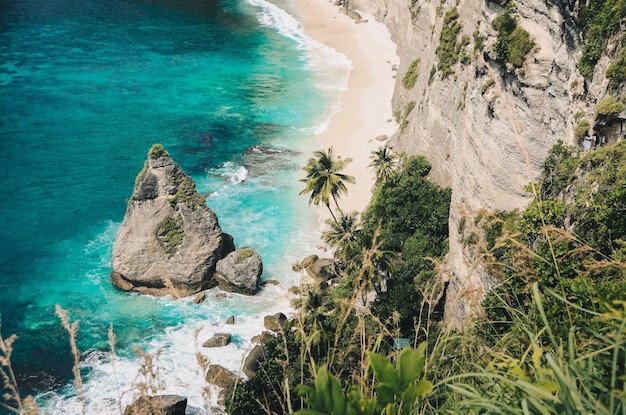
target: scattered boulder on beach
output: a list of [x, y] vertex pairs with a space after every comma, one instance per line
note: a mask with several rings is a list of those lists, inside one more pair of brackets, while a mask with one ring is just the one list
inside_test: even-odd
[[205, 378], [207, 383], [223, 388], [218, 395], [218, 404], [224, 406], [226, 399], [226, 397], [232, 393], [236, 385], [240, 381], [240, 377], [231, 371], [219, 365], [209, 365]]
[[202, 291], [193, 299], [193, 303], [195, 304], [199, 304], [203, 303], [206, 299], [206, 292]]
[[159, 395], [155, 396], [142, 396], [130, 405], [125, 408], [124, 415], [185, 415], [187, 404], [187, 399], [188, 398], [176, 395]]
[[251, 338], [251, 342], [254, 343], [265, 343], [270, 340], [276, 338], [276, 336], [273, 332], [264, 330], [260, 335], [256, 335]]
[[307, 274], [312, 278], [319, 284], [325, 282], [339, 276], [338, 275], [336, 269], [336, 263], [333, 259], [327, 258], [319, 258], [306, 267]]
[[152, 147], [142, 170], [137, 176], [134, 189], [128, 204], [125, 216], [114, 243], [111, 263], [112, 267], [111, 281], [118, 289], [156, 295], [188, 296], [215, 285], [214, 274], [217, 262], [234, 250], [234, 244], [231, 236], [221, 231], [216, 214], [206, 205], [205, 198], [197, 192], [195, 183], [169, 155], [162, 146], [157, 144]]
[[287, 319], [286, 315], [282, 313], [277, 313], [270, 316], [264, 316], [264, 327], [268, 330], [277, 332], [281, 331], [281, 330]]
[[257, 373], [260, 367], [260, 363], [264, 362], [266, 358], [264, 348], [261, 343], [254, 347], [246, 357], [242, 369], [243, 373], [249, 378], [254, 377]]
[[219, 365], [215, 365], [211, 364], [213, 365], [209, 365], [205, 378], [207, 382], [213, 385], [224, 388], [232, 389], [238, 380], [239, 379], [237, 375], [231, 371]]
[[262, 261], [260, 255], [254, 250], [250, 248], [244, 248], [233, 251], [224, 258], [217, 262], [215, 278], [220, 288], [225, 291], [249, 295], [254, 295], [257, 291], [259, 287], [259, 282], [263, 269]]
[[227, 345], [231, 342], [232, 336], [231, 334], [227, 333], [216, 333], [213, 337], [204, 342], [202, 346], [205, 347], [223, 347]]

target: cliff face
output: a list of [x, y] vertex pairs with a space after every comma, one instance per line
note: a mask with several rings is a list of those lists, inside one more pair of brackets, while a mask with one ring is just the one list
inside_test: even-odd
[[[460, 239], [457, 225], [463, 216], [470, 220], [478, 210], [509, 210], [526, 207], [532, 196], [523, 187], [536, 178], [549, 149], [560, 139], [572, 143], [574, 126], [581, 116], [593, 118], [595, 103], [607, 92], [601, 64], [596, 70], [597, 83], [587, 84], [576, 68], [581, 52], [581, 34], [575, 23], [578, 4], [574, 1], [546, 0], [515, 0], [518, 25], [528, 32], [536, 45], [519, 68], [497, 62], [494, 48], [498, 34], [493, 27], [493, 20], [506, 10], [497, 1], [471, 0], [456, 2], [433, 0], [350, 0], [349, 7], [369, 13], [387, 25], [401, 57], [393, 103], [394, 110], [405, 116], [407, 124], [389, 142], [394, 151], [425, 155], [433, 164], [430, 179], [453, 190], [450, 217], [450, 250], [443, 278], [449, 281], [446, 303], [446, 319], [454, 327], [462, 327], [479, 309], [483, 294], [495, 284], [480, 267]], [[457, 40], [467, 34], [468, 45], [461, 46], [469, 58], [453, 64], [451, 76], [443, 77], [438, 65], [437, 49], [446, 13], [456, 6], [461, 28]], [[417, 58], [419, 74], [414, 87], [406, 88], [401, 81], [410, 65]], [[485, 39], [482, 51], [477, 48], [477, 38]]]

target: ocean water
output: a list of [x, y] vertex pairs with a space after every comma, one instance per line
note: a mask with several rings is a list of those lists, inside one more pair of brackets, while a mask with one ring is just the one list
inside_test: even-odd
[[[299, 283], [301, 275], [290, 270], [293, 263], [316, 250], [319, 243], [318, 217], [305, 196], [299, 196], [304, 161], [319, 147], [314, 135], [336, 109], [339, 91], [346, 87], [350, 64], [345, 57], [305, 36], [291, 0], [90, 0], [1, 0], [0, 5], [0, 175], [2, 225], [0, 229], [0, 317], [2, 336], [17, 334], [12, 361], [23, 393], [36, 394], [49, 413], [80, 414], [84, 404], [89, 414], [115, 414], [133, 399], [142, 358], [138, 351], [155, 355], [159, 392], [189, 396], [189, 406], [204, 411], [216, 398], [203, 396], [203, 375], [194, 355], [199, 351], [211, 362], [237, 371], [252, 345], [250, 338], [262, 330], [263, 315], [289, 310], [288, 288]], [[191, 177], [216, 214], [224, 231], [234, 236], [236, 245], [255, 247], [264, 259], [264, 280], [275, 279], [281, 284], [267, 286], [254, 298], [233, 294], [221, 299], [214, 288], [203, 305], [193, 305], [190, 299], [156, 298], [119, 292], [109, 283], [111, 249], [136, 177], [152, 144], [160, 142]], [[54, 312], [57, 304], [66, 309], [71, 320], [80, 320], [77, 336], [85, 392], [79, 397], [72, 384], [69, 338]], [[234, 342], [222, 349], [202, 349], [201, 344], [216, 332], [232, 332]], [[116, 335], [116, 355], [112, 356], [108, 342], [109, 327]], [[277, 150], [265, 155], [249, 151], [250, 146], [263, 146]], [[225, 320], [233, 314], [237, 324], [224, 327]]]

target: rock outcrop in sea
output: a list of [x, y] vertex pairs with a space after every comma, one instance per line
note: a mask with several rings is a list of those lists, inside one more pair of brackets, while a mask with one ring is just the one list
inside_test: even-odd
[[[197, 192], [195, 183], [169, 155], [161, 145], [155, 144], [149, 152], [144, 167], [137, 177], [132, 195], [122, 224], [118, 232], [113, 249], [111, 282], [120, 289], [154, 295], [186, 296], [217, 285], [214, 275], [219, 261], [235, 250], [233, 238], [222, 231], [215, 213], [206, 205], [205, 198]], [[259, 266], [254, 270], [253, 280], [241, 282], [248, 287], [257, 286], [260, 275]], [[252, 250], [256, 259], [260, 265], [261, 258]]]

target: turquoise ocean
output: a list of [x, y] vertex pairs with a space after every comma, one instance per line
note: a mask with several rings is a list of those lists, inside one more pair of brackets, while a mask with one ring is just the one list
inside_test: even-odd
[[[72, 360], [68, 336], [54, 312], [57, 304], [66, 309], [72, 321], [79, 320], [78, 343], [87, 414], [117, 414], [120, 400], [123, 406], [132, 401], [142, 358], [136, 350], [155, 355], [159, 392], [188, 396], [190, 407], [203, 414], [216, 399], [202, 397], [203, 375], [194, 355], [198, 349], [210, 362], [238, 371], [244, 356], [252, 348], [251, 337], [263, 331], [263, 316], [290, 309], [288, 288], [299, 283], [302, 275], [291, 270], [292, 264], [319, 249], [319, 223], [315, 208], [308, 205], [308, 197], [299, 195], [304, 162], [319, 146], [315, 136], [336, 109], [339, 92], [346, 87], [350, 62], [343, 56], [305, 36], [292, 0], [1, 0], [0, 5], [0, 177], [2, 224], [0, 228], [0, 319], [2, 336], [17, 335], [12, 361], [23, 394], [35, 394], [49, 413], [68, 414], [81, 413], [83, 404], [72, 383]], [[278, 280], [280, 285], [268, 285], [255, 297], [230, 294], [224, 299], [211, 289], [204, 304], [193, 305], [191, 299], [157, 298], [119, 292], [109, 282], [111, 250], [137, 175], [153, 143], [160, 143], [194, 180], [226, 232], [234, 236], [237, 247], [256, 247], [264, 260], [263, 280]], [[233, 342], [224, 348], [208, 349], [200, 345], [215, 333], [225, 331], [233, 334]], [[116, 354], [112, 356], [107, 338], [111, 326], [116, 337]], [[273, 149], [268, 154], [249, 151], [252, 145]], [[235, 316], [235, 325], [223, 325], [230, 315]]]

